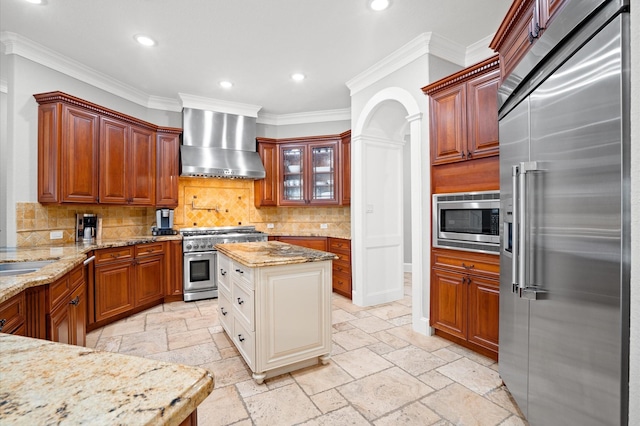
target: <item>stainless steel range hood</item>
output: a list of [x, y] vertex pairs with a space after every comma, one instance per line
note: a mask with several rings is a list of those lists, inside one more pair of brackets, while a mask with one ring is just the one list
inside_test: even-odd
[[181, 158], [181, 176], [261, 179], [265, 177], [266, 173], [261, 160], [256, 151], [256, 119], [252, 117], [188, 108], [183, 108], [183, 143], [180, 148]]

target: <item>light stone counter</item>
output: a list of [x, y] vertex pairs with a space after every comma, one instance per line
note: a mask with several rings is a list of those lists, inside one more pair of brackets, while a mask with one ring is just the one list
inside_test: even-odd
[[80, 424], [95, 425], [178, 425], [191, 414], [202, 401], [213, 391], [214, 377], [205, 369], [174, 364], [47, 341], [5, 334], [0, 335], [0, 425]]
[[176, 240], [183, 239], [179, 234], [171, 236], [138, 236], [119, 239], [103, 239], [93, 244], [71, 244], [55, 246], [42, 246], [26, 248], [0, 248], [0, 263], [33, 261], [54, 260], [51, 264], [45, 266], [38, 271], [26, 274], [6, 277], [0, 277], [0, 303], [4, 302], [25, 289], [51, 283], [70, 271], [87, 258], [87, 253], [92, 250], [161, 241]]
[[325, 261], [339, 259], [335, 254], [280, 242], [276, 241], [269, 241], [267, 242], [233, 243], [223, 244], [217, 244], [216, 247], [220, 253], [227, 255], [230, 258], [248, 267], [259, 267]]

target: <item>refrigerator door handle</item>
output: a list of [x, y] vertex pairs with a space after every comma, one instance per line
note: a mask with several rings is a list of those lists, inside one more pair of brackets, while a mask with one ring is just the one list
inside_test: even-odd
[[529, 288], [527, 281], [527, 263], [528, 255], [526, 238], [528, 226], [527, 203], [528, 199], [526, 175], [531, 172], [535, 172], [540, 170], [536, 161], [531, 162], [521, 162], [518, 167], [519, 171], [517, 178], [518, 180], [518, 192], [519, 198], [517, 203], [514, 200], [514, 207], [518, 203], [518, 228], [516, 233], [519, 233], [518, 237], [518, 285], [521, 290]]
[[512, 165], [512, 185], [513, 203], [512, 207], [513, 211], [512, 234], [513, 241], [512, 242], [512, 292], [517, 293], [520, 287], [518, 283], [519, 279], [518, 273], [519, 269], [519, 243], [520, 239], [519, 234], [520, 225], [519, 220], [519, 214], [520, 210], [518, 206], [519, 194], [519, 165]]

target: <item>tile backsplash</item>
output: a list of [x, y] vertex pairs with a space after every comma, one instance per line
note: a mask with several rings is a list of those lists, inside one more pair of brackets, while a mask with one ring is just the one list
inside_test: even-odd
[[[343, 238], [350, 238], [350, 207], [273, 207], [257, 209], [254, 205], [254, 184], [253, 180], [206, 178], [180, 178], [179, 182], [179, 204], [174, 213], [174, 228], [252, 225], [257, 229], [275, 235], [328, 236]], [[23, 203], [16, 204], [17, 246], [24, 247], [74, 242], [75, 222], [76, 213], [89, 213], [98, 214], [103, 220], [103, 239], [132, 236], [149, 235], [155, 223], [155, 207], [145, 207], [42, 205], [38, 203]], [[63, 231], [63, 240], [50, 240], [50, 231]], [[267, 225], [273, 223], [273, 229]]]

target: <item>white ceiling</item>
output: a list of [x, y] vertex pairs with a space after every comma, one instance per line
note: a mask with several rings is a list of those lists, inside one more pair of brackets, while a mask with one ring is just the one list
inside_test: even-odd
[[[510, 6], [512, 0], [392, 0], [390, 8], [383, 12], [373, 12], [367, 8], [368, 0], [45, 0], [45, 5], [32, 5], [23, 0], [0, 0], [0, 31], [15, 33], [149, 95], [179, 100], [179, 92], [213, 99], [261, 106], [260, 114], [288, 114], [346, 109], [350, 107], [350, 95], [346, 83], [422, 34], [432, 32], [462, 46], [467, 47], [493, 34]], [[144, 33], [156, 39], [158, 46], [147, 49], [134, 42], [133, 35]], [[289, 77], [292, 72], [303, 72], [308, 78], [302, 82], [294, 82]], [[231, 90], [221, 89], [217, 83], [224, 78], [235, 83]]]

